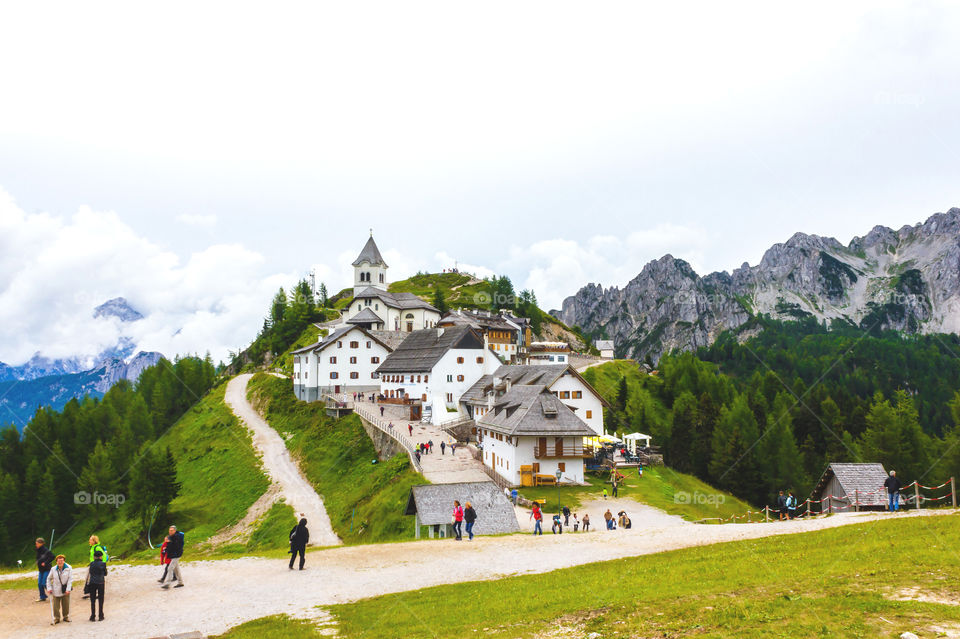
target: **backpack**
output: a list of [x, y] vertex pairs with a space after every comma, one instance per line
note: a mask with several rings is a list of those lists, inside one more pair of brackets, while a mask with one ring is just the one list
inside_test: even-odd
[[101, 544], [94, 545], [94, 550], [99, 549], [103, 554], [101, 559], [105, 563], [109, 561], [109, 555], [105, 545]]

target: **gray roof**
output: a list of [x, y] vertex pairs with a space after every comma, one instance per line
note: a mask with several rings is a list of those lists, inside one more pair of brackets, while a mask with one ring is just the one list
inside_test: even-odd
[[520, 319], [511, 317], [506, 319], [498, 314], [485, 312], [464, 310], [456, 310], [448, 313], [439, 320], [438, 324], [451, 324], [455, 325], [462, 324], [470, 326], [474, 328], [488, 330], [492, 329], [497, 330], [502, 330], [514, 332], [518, 331], [518, 327], [509, 322]]
[[[544, 385], [549, 387], [565, 374], [570, 374], [581, 380], [588, 391], [594, 394], [604, 406], [609, 407], [609, 403], [569, 364], [531, 364], [527, 365], [501, 365], [492, 376], [483, 376], [465, 392], [460, 401], [466, 403], [485, 403], [487, 391], [496, 390], [501, 396], [505, 388], [505, 381], [509, 381], [511, 386], [524, 385]], [[494, 389], [494, 380], [500, 381]]]
[[386, 331], [368, 331], [362, 327], [350, 324], [346, 324], [336, 330], [321, 341], [306, 347], [292, 351], [292, 354], [300, 354], [308, 352], [318, 352], [322, 351], [351, 331], [356, 330], [385, 347], [388, 351], [392, 351], [394, 347], [390, 345], [389, 341], [385, 340], [378, 336]]
[[384, 323], [384, 320], [368, 307], [366, 307], [346, 322], [349, 324], [355, 324]]
[[406, 515], [418, 514], [421, 525], [442, 525], [451, 523], [455, 499], [464, 505], [468, 500], [478, 515], [473, 530], [475, 534], [495, 534], [519, 532], [519, 526], [513, 505], [495, 483], [487, 481], [445, 484], [418, 485], [411, 488], [405, 512]]
[[831, 463], [824, 472], [813, 491], [810, 499], [817, 500], [822, 498], [821, 494], [830, 482], [835, 476], [846, 495], [834, 495], [841, 498], [847, 497], [852, 503], [855, 499], [855, 491], [859, 491], [859, 503], [863, 506], [883, 506], [886, 502], [886, 497], [883, 485], [888, 475], [881, 463]]
[[369, 334], [380, 341], [383, 344], [390, 350], [393, 351], [405, 340], [409, 333], [401, 331], [383, 330], [369, 330]]
[[515, 386], [495, 403], [493, 409], [480, 418], [479, 425], [510, 436], [592, 436], [596, 434], [568, 407], [543, 385]]
[[385, 267], [387, 266], [381, 255], [377, 246], [371, 234], [371, 235], [358, 256], [351, 265], [355, 266], [359, 266], [361, 263], [366, 262], [372, 265], [381, 265]]
[[597, 350], [614, 350], [615, 346], [613, 340], [597, 340], [595, 343]]
[[437, 309], [414, 294], [405, 292], [399, 293], [393, 293], [370, 286], [363, 289], [354, 297], [354, 300], [360, 299], [375, 298], [380, 300], [389, 307], [406, 310], [420, 308], [428, 310], [432, 310], [439, 313]]
[[459, 401], [466, 403], [485, 403], [487, 399], [487, 392], [493, 389], [493, 375], [482, 375], [461, 397]]
[[377, 370], [378, 373], [414, 373], [431, 371], [436, 363], [451, 349], [464, 349], [483, 350], [483, 341], [471, 328], [464, 326], [445, 328], [429, 328], [411, 332], [407, 337], [384, 361]]

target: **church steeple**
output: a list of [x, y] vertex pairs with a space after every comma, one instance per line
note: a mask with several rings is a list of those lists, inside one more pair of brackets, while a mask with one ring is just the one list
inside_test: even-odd
[[354, 296], [358, 295], [363, 289], [371, 287], [386, 291], [387, 287], [386, 272], [388, 266], [385, 262], [374, 240], [371, 229], [369, 238], [358, 256], [352, 263], [355, 273]]

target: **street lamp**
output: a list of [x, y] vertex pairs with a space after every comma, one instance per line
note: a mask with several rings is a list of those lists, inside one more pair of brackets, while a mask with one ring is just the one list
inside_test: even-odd
[[560, 498], [560, 480], [562, 475], [562, 471], [558, 469], [555, 473], [556, 479], [557, 493], [558, 513], [559, 515], [561, 511]]

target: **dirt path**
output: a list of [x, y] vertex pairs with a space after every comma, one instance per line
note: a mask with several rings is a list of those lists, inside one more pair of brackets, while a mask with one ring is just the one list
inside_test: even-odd
[[[279, 489], [278, 495], [293, 507], [295, 513], [303, 513], [307, 519], [310, 532], [310, 545], [323, 546], [337, 545], [341, 542], [333, 530], [321, 497], [301, 474], [297, 465], [292, 459], [282, 438], [259, 414], [248, 401], [246, 395], [247, 384], [252, 374], [238, 375], [228, 383], [224, 400], [237, 417], [251, 430], [254, 448], [260, 453], [265, 473]], [[262, 508], [263, 504], [259, 501], [253, 506]]]
[[[937, 516], [958, 511], [925, 511], [890, 515], [879, 513], [844, 514], [817, 520], [763, 524], [675, 525], [556, 535], [533, 536], [529, 534], [481, 538], [469, 543], [444, 540], [332, 548], [309, 553], [306, 571], [289, 571], [284, 560], [253, 558], [230, 560], [189, 562], [182, 566], [186, 588], [163, 591], [156, 585], [157, 566], [112, 567], [106, 590], [106, 622], [88, 623], [86, 603], [75, 596], [74, 622], [68, 632], [69, 637], [85, 638], [119, 636], [132, 639], [194, 631], [215, 635], [246, 621], [278, 613], [315, 619], [324, 614], [314, 607], [448, 583], [494, 579], [509, 575], [547, 572], [559, 568], [721, 542], [817, 530], [893, 517]], [[64, 628], [49, 626], [50, 612], [47, 605], [32, 603], [37, 594], [31, 590], [0, 590], [0, 637], [29, 639], [63, 636]], [[602, 513], [591, 512], [591, 519], [602, 520]]]

